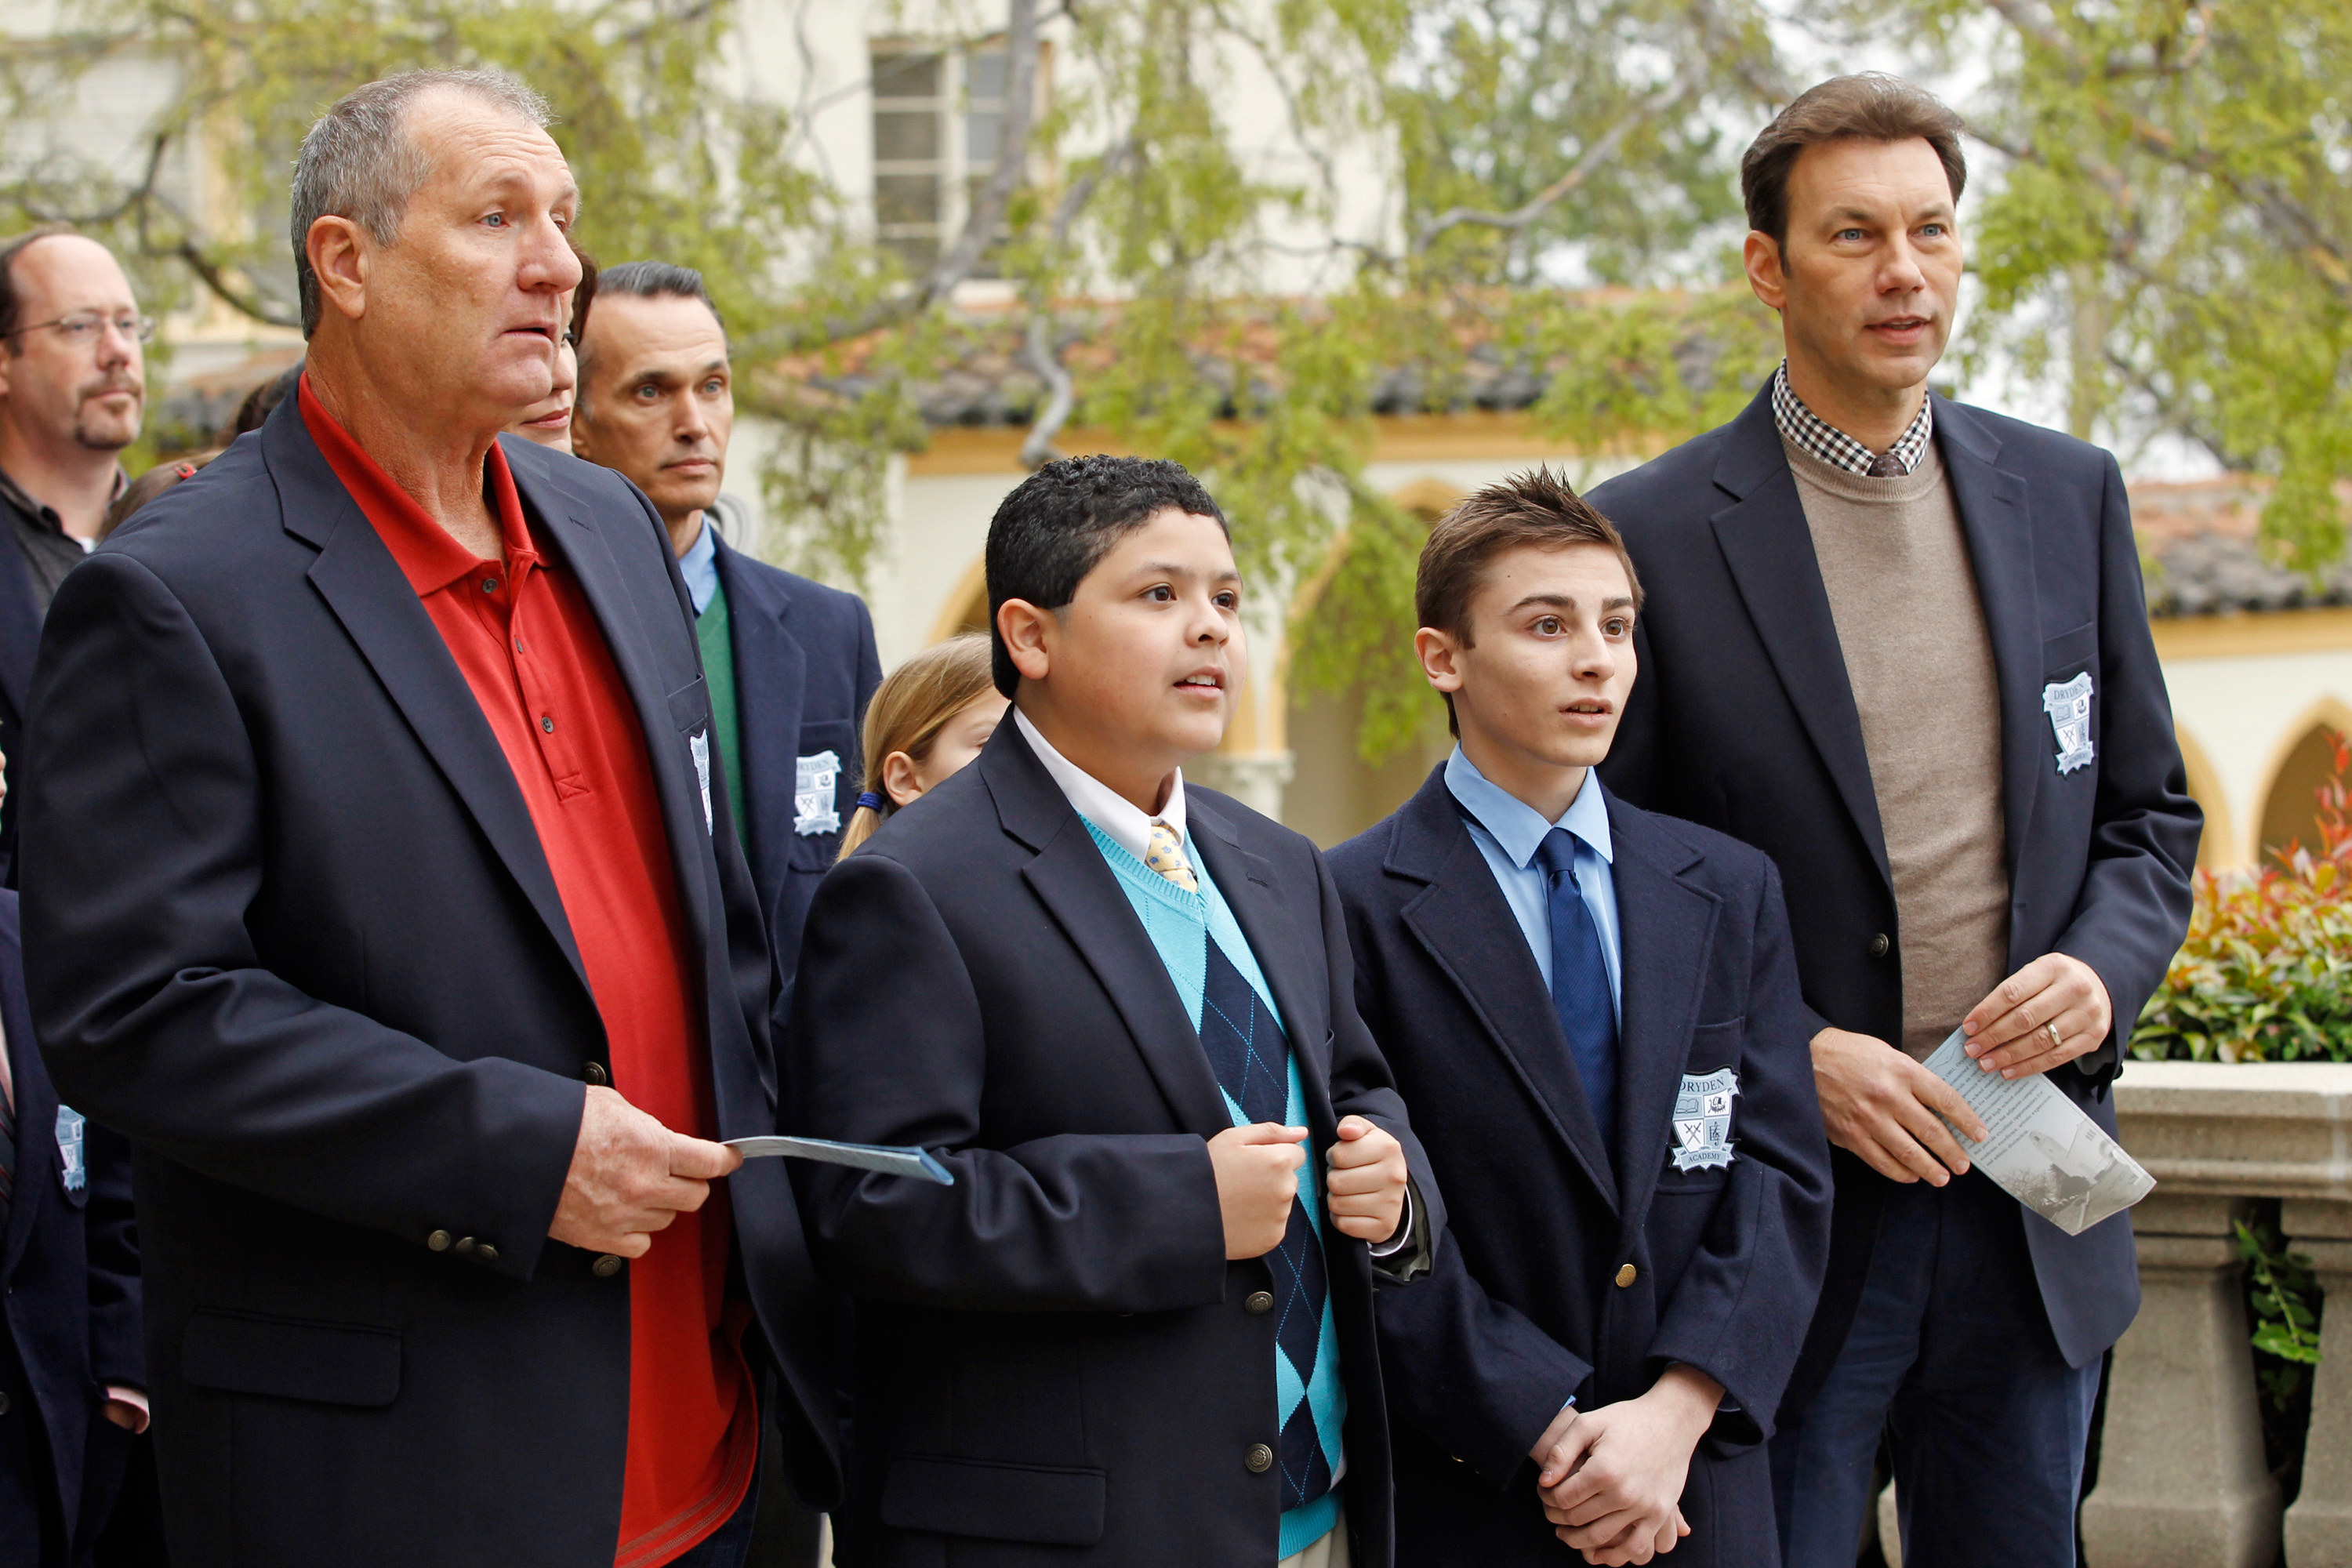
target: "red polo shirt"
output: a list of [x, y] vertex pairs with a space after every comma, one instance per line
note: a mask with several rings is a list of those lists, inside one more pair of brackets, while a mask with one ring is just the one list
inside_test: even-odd
[[[614, 1089], [671, 1129], [705, 1138], [717, 1136], [713, 1088], [679, 898], [642, 727], [588, 602], [573, 575], [535, 545], [503, 453], [494, 444], [486, 461], [487, 488], [503, 532], [505, 563], [475, 558], [388, 477], [314, 397], [306, 375], [299, 384], [300, 415], [331, 468], [382, 538], [438, 629], [499, 742], [527, 804], [606, 1031]], [[716, 1531], [745, 1498], [756, 1462], [757, 1418], [750, 1378], [737, 1346], [748, 1313], [725, 1300], [731, 1229], [723, 1185], [702, 1209], [654, 1236], [648, 1254], [628, 1265], [631, 1314], [630, 1404], [617, 1568], [649, 1568], [669, 1562]]]

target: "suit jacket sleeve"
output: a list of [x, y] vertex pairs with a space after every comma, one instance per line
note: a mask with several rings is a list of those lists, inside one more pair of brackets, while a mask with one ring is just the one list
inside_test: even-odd
[[2193, 870], [2202, 816], [2189, 797], [2163, 677], [2147, 622], [2142, 580], [2125, 485], [2114, 458], [2108, 456], [2100, 530], [2100, 658], [2105, 704], [2094, 698], [2100, 751], [2098, 793], [2086, 869], [2074, 918], [2056, 943], [2056, 951], [2079, 959], [2099, 974], [2114, 1005], [2114, 1030], [2097, 1049], [2076, 1059], [2077, 1070], [2102, 1080], [2112, 1076], [2146, 1000], [2161, 980], [2187, 930], [2193, 896]]
[[92, 1377], [100, 1385], [147, 1388], [143, 1350], [141, 1269], [133, 1213], [130, 1146], [121, 1134], [92, 1121], [84, 1128], [88, 1198], [83, 1215], [88, 1264], [89, 1337]]
[[266, 790], [241, 708], [201, 631], [165, 584], [131, 557], [109, 551], [82, 564], [60, 589], [47, 621], [26, 766], [23, 910], [29, 1002], [52, 1078], [73, 1105], [159, 1153], [209, 1176], [347, 1223], [377, 1227], [417, 1242], [442, 1226], [497, 1240], [499, 1272], [531, 1275], [570, 1167], [584, 1086], [495, 1055], [463, 1062], [358, 1013], [319, 1001], [264, 965], [247, 928], [246, 912], [264, 892]]
[[1806, 1336], [1827, 1262], [1832, 1194], [1830, 1158], [1812, 1077], [1808, 1029], [1779, 877], [1767, 861], [1758, 905], [1750, 913], [1756, 933], [1738, 1087], [1736, 1156], [1713, 1222], [1661, 1314], [1649, 1352], [1658, 1371], [1680, 1362], [1705, 1373], [1726, 1386], [1727, 1399], [1712, 1434], [1725, 1443], [1754, 1443], [1770, 1435], [1772, 1418]]
[[[1381, 1289], [1377, 1317], [1383, 1378], [1394, 1421], [1412, 1426], [1499, 1489], [1508, 1485], [1528, 1457], [1528, 1450], [1594, 1368], [1561, 1345], [1517, 1309], [1491, 1298], [1469, 1270], [1439, 1208], [1429, 1232], [1433, 1243], [1430, 1273], [1409, 1287]], [[1371, 1047], [1393, 1026], [1378, 974], [1351, 960], [1349, 966], [1353, 994], [1349, 1005], [1333, 1009], [1363, 1028]], [[1436, 1193], [1417, 1139], [1408, 1144], [1417, 1190]], [[1358, 949], [1368, 955], [1378, 950], [1369, 940]]]
[[1066, 1134], [999, 1149], [982, 1146], [988, 1050], [978, 990], [948, 925], [915, 874], [886, 856], [866, 851], [836, 865], [819, 886], [804, 936], [787, 1051], [789, 1131], [854, 1142], [925, 1146], [955, 1175], [953, 1185], [812, 1165], [797, 1184], [813, 1246], [834, 1279], [854, 1293], [949, 1310], [1151, 1311], [1221, 1301], [1227, 1276], [1221, 1209], [1204, 1141], [1195, 1134]]
[[[1358, 985], [1344, 907], [1327, 863], [1318, 852], [1313, 859], [1318, 882], [1322, 933], [1332, 981], [1328, 1003], [1333, 1027], [1330, 1091], [1335, 1119], [1360, 1114], [1400, 1140], [1406, 1160], [1413, 1202], [1409, 1217], [1412, 1231], [1401, 1252], [1391, 1258], [1375, 1260], [1375, 1269], [1422, 1256], [1444, 1225], [1445, 1207], [1425, 1152], [1412, 1129], [1388, 1064], [1358, 1006]], [[1391, 1282], [1403, 1283], [1402, 1275], [1389, 1274]]]

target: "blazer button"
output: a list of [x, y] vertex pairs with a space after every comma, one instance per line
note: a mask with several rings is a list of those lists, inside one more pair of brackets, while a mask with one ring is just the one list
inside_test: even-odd
[[623, 1259], [616, 1255], [602, 1255], [592, 1263], [592, 1272], [598, 1278], [609, 1279], [619, 1272], [623, 1265]]
[[1252, 1314], [1262, 1314], [1270, 1310], [1275, 1303], [1271, 1291], [1258, 1290], [1248, 1294], [1244, 1303], [1245, 1310]]
[[1870, 957], [1876, 959], [1885, 958], [1891, 948], [1891, 941], [1885, 932], [1874, 933], [1870, 940], [1867, 950]]
[[1620, 1267], [1614, 1277], [1614, 1283], [1619, 1288], [1628, 1288], [1635, 1282], [1637, 1276], [1637, 1270], [1633, 1263], [1628, 1262]]
[[429, 1249], [435, 1252], [442, 1252], [449, 1249], [453, 1240], [451, 1233], [445, 1229], [435, 1229], [426, 1239], [426, 1244]]
[[473, 1237], [464, 1237], [455, 1241], [452, 1250], [459, 1255], [470, 1255], [476, 1250], [478, 1244]]
[[484, 1243], [478, 1247], [477, 1256], [482, 1261], [495, 1263], [499, 1256], [497, 1248], [491, 1244]]
[[1245, 1467], [1252, 1474], [1263, 1474], [1273, 1467], [1275, 1456], [1271, 1447], [1261, 1443], [1250, 1446], [1245, 1454], [1244, 1460]]
[[607, 1086], [610, 1081], [610, 1074], [602, 1063], [592, 1060], [584, 1064], [582, 1072], [583, 1079], [591, 1086]]

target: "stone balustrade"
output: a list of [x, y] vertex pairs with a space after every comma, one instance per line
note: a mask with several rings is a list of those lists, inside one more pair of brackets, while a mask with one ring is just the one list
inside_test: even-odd
[[[2288, 1568], [2352, 1568], [2352, 1065], [2130, 1063], [2115, 1089], [2123, 1142], [2159, 1183], [2133, 1213], [2144, 1299], [2138, 1318], [2114, 1352], [2098, 1479], [2082, 1515], [2088, 1568], [2273, 1568], [2283, 1541]], [[2264, 1459], [2232, 1225], [2259, 1198], [2283, 1198], [2283, 1226], [2294, 1248], [2310, 1255], [2328, 1300], [2300, 1495], [2284, 1511]]]

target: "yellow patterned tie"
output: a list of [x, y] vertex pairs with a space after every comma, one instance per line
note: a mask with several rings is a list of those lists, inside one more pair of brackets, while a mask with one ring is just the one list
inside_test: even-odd
[[1151, 823], [1145, 861], [1151, 869], [1191, 892], [1198, 892], [1197, 879], [1183, 851], [1181, 838], [1165, 823], [1155, 819]]

